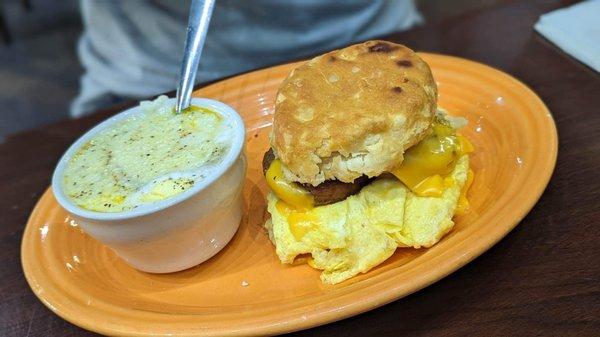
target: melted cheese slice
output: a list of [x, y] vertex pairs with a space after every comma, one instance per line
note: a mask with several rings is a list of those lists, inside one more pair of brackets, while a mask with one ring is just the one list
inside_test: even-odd
[[266, 173], [266, 179], [267, 183], [271, 189], [279, 198], [289, 205], [299, 210], [306, 210], [314, 208], [314, 198], [312, 194], [298, 184], [287, 180], [284, 177], [282, 164], [279, 159], [275, 159], [269, 167]]
[[474, 147], [465, 137], [456, 134], [454, 129], [448, 125], [437, 123], [432, 126], [433, 132], [419, 143], [406, 151], [402, 164], [391, 172], [413, 192], [419, 196], [434, 197], [440, 197], [445, 189], [444, 177], [451, 173], [455, 166], [458, 158], [473, 151]]
[[467, 196], [467, 193], [471, 186], [474, 179], [474, 172], [470, 168], [467, 174], [467, 179], [461, 190], [460, 194], [455, 212], [456, 215], [463, 215], [469, 210], [470, 206]]

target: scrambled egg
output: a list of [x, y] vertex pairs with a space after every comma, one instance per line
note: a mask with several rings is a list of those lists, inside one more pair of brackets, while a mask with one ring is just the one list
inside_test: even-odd
[[271, 240], [276, 247], [276, 252], [282, 263], [292, 263], [297, 256], [303, 254], [310, 254], [309, 265], [323, 271], [320, 278], [323, 282], [331, 284], [339, 283], [360, 273], [364, 273], [381, 263], [392, 255], [397, 247], [429, 247], [438, 242], [442, 236], [451, 230], [454, 224], [452, 218], [455, 213], [463, 187], [467, 187], [467, 179], [469, 175], [469, 155], [462, 155], [458, 160], [452, 172], [444, 178], [445, 188], [439, 197], [418, 196], [396, 178], [380, 178], [362, 189], [358, 194], [349, 197], [343, 201], [302, 211], [289, 207], [272, 193], [268, 194], [268, 210], [272, 218], [265, 224]]

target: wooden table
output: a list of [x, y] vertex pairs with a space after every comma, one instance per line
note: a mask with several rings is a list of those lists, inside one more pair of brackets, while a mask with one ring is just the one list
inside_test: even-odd
[[[455, 55], [479, 61], [498, 68], [519, 78], [539, 94], [551, 110], [558, 125], [560, 144], [557, 166], [547, 190], [528, 216], [504, 239], [486, 253], [450, 276], [419, 292], [370, 312], [332, 324], [301, 332], [296, 335], [461, 336], [587, 336], [600, 336], [600, 75], [567, 56], [534, 32], [532, 27], [539, 15], [565, 5], [567, 1], [534, 1], [506, 2], [407, 32], [390, 36], [389, 40], [401, 42], [419, 50]], [[0, 148], [0, 336], [78, 336], [93, 335], [63, 320], [44, 307], [29, 289], [21, 270], [19, 251], [22, 233], [29, 214], [40, 195], [47, 188], [53, 168], [59, 157], [71, 142], [91, 126], [122, 108], [115, 107], [79, 120], [65, 121], [10, 137]]]

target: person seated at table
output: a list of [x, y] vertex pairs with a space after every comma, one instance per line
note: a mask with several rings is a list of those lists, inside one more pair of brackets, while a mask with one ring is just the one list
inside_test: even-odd
[[[412, 0], [351, 0], [345, 1], [323, 0], [217, 0], [211, 21], [196, 81], [206, 82], [250, 70], [309, 56], [355, 42], [407, 29], [420, 22], [421, 18]], [[190, 1], [157, 0], [153, 1], [124, 1], [82, 0], [81, 9], [84, 25], [84, 32], [79, 41], [78, 53], [85, 72], [81, 79], [80, 92], [71, 105], [71, 115], [77, 117], [125, 100], [139, 99], [174, 90], [176, 86], [181, 64]]]

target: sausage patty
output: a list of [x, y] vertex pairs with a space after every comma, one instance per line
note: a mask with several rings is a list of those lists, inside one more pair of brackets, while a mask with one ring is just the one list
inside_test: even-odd
[[[355, 180], [353, 183], [347, 183], [336, 180], [328, 180], [316, 186], [309, 184], [301, 184], [301, 186], [311, 193], [314, 197], [315, 204], [317, 206], [330, 204], [341, 201], [351, 195], [358, 193], [362, 188], [373, 180], [363, 175]], [[264, 175], [275, 158], [273, 150], [269, 149], [264, 155], [262, 163], [263, 168]]]

